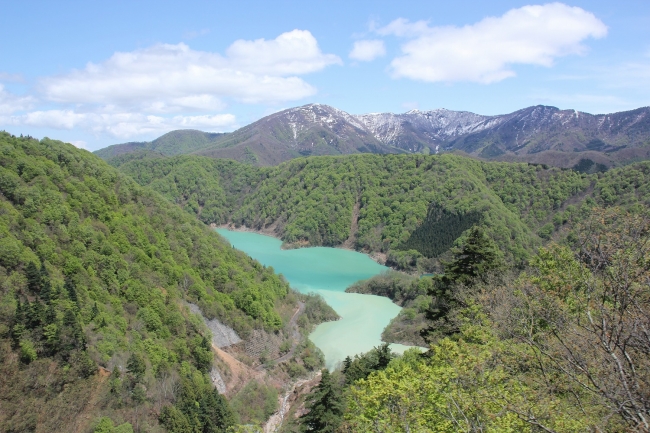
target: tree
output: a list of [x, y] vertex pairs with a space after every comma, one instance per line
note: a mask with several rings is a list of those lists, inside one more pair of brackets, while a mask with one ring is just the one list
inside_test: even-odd
[[444, 268], [444, 272], [443, 281], [447, 283], [470, 284], [477, 278], [483, 279], [488, 272], [501, 268], [503, 265], [503, 255], [493, 240], [485, 233], [484, 229], [477, 225], [471, 228], [466, 241], [461, 247], [452, 248], [453, 259], [448, 262], [443, 262]]
[[504, 267], [503, 255], [494, 242], [480, 226], [474, 226], [470, 231], [463, 245], [452, 249], [452, 260], [443, 263], [444, 267], [444, 274], [435, 278], [431, 292], [433, 299], [425, 314], [427, 319], [434, 323], [421, 331], [422, 337], [428, 342], [435, 340], [436, 336], [454, 334], [458, 332], [457, 326], [450, 321], [449, 315], [452, 310], [462, 305], [457, 296], [457, 289], [461, 286], [471, 287], [478, 281], [484, 282], [489, 274]]
[[323, 369], [321, 373], [321, 380], [315, 391], [310, 394], [306, 406], [310, 411], [301, 417], [301, 432], [313, 432], [332, 433], [336, 431], [342, 421], [344, 407], [340, 390], [334, 381], [328, 370]]
[[216, 388], [204, 394], [199, 403], [199, 420], [203, 427], [202, 433], [225, 433], [227, 429], [235, 424], [235, 418], [233, 413], [224, 397], [217, 392]]
[[32, 293], [37, 294], [40, 292], [41, 276], [39, 270], [34, 262], [29, 262], [25, 268], [25, 273], [27, 280], [27, 284], [28, 288]]
[[138, 382], [144, 377], [146, 370], [146, 365], [144, 360], [142, 356], [136, 353], [132, 353], [127, 362], [127, 368], [128, 372], [132, 374], [136, 382]]

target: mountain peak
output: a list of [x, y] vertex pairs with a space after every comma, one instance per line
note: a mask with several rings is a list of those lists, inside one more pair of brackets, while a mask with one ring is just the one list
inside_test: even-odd
[[[119, 154], [142, 149], [153, 149], [167, 154], [194, 153], [215, 157], [230, 158], [262, 165], [272, 165], [299, 156], [362, 153], [380, 153], [461, 151], [481, 158], [515, 160], [571, 167], [583, 159], [610, 166], [619, 160], [650, 158], [650, 147], [646, 146], [650, 132], [650, 107], [644, 107], [631, 111], [601, 115], [594, 115], [573, 110], [561, 110], [555, 106], [538, 105], [524, 108], [508, 114], [496, 115], [482, 115], [466, 111], [455, 111], [443, 108], [428, 110], [413, 109], [401, 114], [389, 113], [372, 113], [353, 115], [326, 104], [313, 103], [276, 112], [230, 134], [217, 136], [191, 130], [174, 131], [150, 143], [132, 143], [121, 145]], [[97, 152], [105, 158], [108, 148]]]

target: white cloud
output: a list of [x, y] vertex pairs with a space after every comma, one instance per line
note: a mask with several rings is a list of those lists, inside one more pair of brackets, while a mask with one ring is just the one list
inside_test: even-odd
[[178, 115], [171, 117], [166, 117], [129, 112], [113, 113], [79, 113], [72, 110], [42, 110], [19, 115], [0, 117], [0, 123], [12, 125], [22, 125], [40, 128], [46, 128], [70, 130], [80, 128], [96, 134], [105, 134], [122, 139], [128, 139], [133, 137], [164, 133], [176, 129], [184, 129], [193, 128], [216, 132], [233, 129], [236, 125], [235, 115], [227, 114], [189, 116]]
[[4, 86], [0, 83], [0, 115], [5, 114], [9, 114], [29, 109], [33, 106], [35, 102], [35, 98], [28, 96], [18, 96], [11, 93], [5, 90]]
[[24, 81], [24, 77], [20, 74], [12, 74], [4, 72], [0, 72], [0, 81], [9, 82], [22, 82]]
[[359, 40], [354, 43], [353, 48], [349, 55], [350, 58], [355, 60], [362, 61], [371, 61], [386, 54], [386, 51], [383, 40]]
[[[194, 128], [212, 131], [230, 130], [237, 125], [233, 114], [213, 114], [225, 110], [229, 102], [277, 104], [301, 99], [316, 94], [316, 89], [300, 77], [343, 62], [338, 56], [323, 53], [313, 35], [307, 30], [294, 30], [282, 34], [271, 40], [237, 40], [222, 54], [214, 52], [192, 50], [187, 44], [160, 44], [129, 52], [117, 52], [103, 62], [87, 64], [84, 68], [60, 75], [41, 78], [35, 87], [39, 100], [50, 105], [46, 108], [33, 109], [37, 99], [32, 97], [21, 98], [6, 92], [0, 83], [0, 124], [71, 130], [80, 129], [98, 135], [104, 135], [124, 139], [161, 133], [180, 128]], [[11, 78], [5, 74], [0, 77]]]
[[394, 59], [391, 64], [393, 76], [433, 82], [469, 81], [483, 83], [496, 82], [516, 75], [510, 66], [514, 64], [526, 64], [550, 67], [558, 57], [574, 54], [585, 54], [586, 48], [581, 42], [589, 37], [600, 38], [607, 34], [607, 26], [591, 13], [577, 7], [572, 7], [559, 3], [527, 6], [509, 11], [500, 17], [488, 17], [475, 24], [462, 27], [430, 27], [425, 21], [411, 22], [401, 18], [376, 31], [380, 34], [414, 38], [402, 45], [403, 55]]
[[307, 31], [296, 30], [279, 35], [275, 40], [236, 41], [228, 48], [226, 57], [214, 52], [196, 51], [182, 43], [176, 45], [162, 44], [131, 52], [117, 52], [109, 59], [99, 64], [90, 63], [83, 69], [62, 76], [50, 77], [41, 80], [39, 88], [45, 98], [55, 102], [74, 104], [114, 105], [120, 107], [146, 109], [156, 112], [167, 112], [191, 110], [201, 111], [223, 109], [225, 97], [248, 103], [273, 103], [296, 100], [315, 94], [316, 89], [296, 76], [320, 70], [331, 64], [341, 63], [337, 56], [321, 53], [315, 38]]
[[415, 22], [410, 22], [409, 20], [402, 18], [398, 18], [390, 23], [386, 26], [376, 29], [376, 32], [381, 35], [393, 35], [401, 37], [416, 37], [431, 31], [427, 21], [422, 20]]
[[338, 56], [331, 54], [323, 54], [320, 49], [316, 40], [310, 32], [305, 30], [294, 30], [282, 34], [273, 40], [258, 39], [253, 41], [237, 40], [227, 49], [226, 53], [232, 65], [238, 69], [254, 73], [284, 76], [291, 75], [299, 75], [319, 71], [330, 65], [343, 63]]

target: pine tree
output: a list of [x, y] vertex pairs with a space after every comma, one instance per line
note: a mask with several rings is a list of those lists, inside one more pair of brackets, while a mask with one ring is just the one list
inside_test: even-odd
[[99, 314], [99, 311], [98, 307], [97, 302], [94, 302], [94, 304], [91, 310], [91, 320], [95, 319]]
[[25, 273], [27, 280], [27, 285], [30, 292], [35, 294], [40, 293], [41, 283], [41, 276], [39, 270], [34, 262], [29, 262], [25, 269]]
[[203, 433], [225, 433], [227, 429], [235, 424], [235, 418], [233, 413], [224, 397], [218, 393], [217, 389], [214, 389], [204, 394], [199, 403], [199, 420], [203, 427]]
[[36, 293], [44, 300], [48, 302], [50, 298], [51, 286], [51, 281], [49, 273], [47, 269], [43, 260], [41, 260], [41, 266], [39, 272], [39, 289]]
[[457, 285], [472, 286], [479, 280], [483, 280], [487, 274], [504, 267], [503, 255], [495, 243], [480, 226], [473, 226], [463, 246], [452, 249], [452, 260], [443, 263], [444, 267], [444, 274], [434, 280], [434, 284], [430, 294], [434, 297], [424, 316], [435, 324], [422, 330], [421, 335], [428, 342], [435, 340], [435, 336], [451, 335], [458, 332], [457, 326], [449, 321], [449, 313], [459, 305], [454, 293]]
[[136, 353], [132, 353], [127, 362], [127, 371], [132, 374], [135, 382], [139, 382], [144, 376], [146, 371], [146, 365], [144, 360], [142, 356]]
[[75, 303], [78, 307], [78, 299], [75, 285], [71, 278], [72, 277], [67, 276], [65, 277], [64, 288], [68, 295], [69, 299]]
[[466, 241], [461, 247], [452, 249], [453, 259], [448, 262], [442, 262], [445, 268], [444, 277], [444, 282], [449, 283], [471, 284], [474, 279], [478, 278], [482, 278], [489, 272], [497, 269], [503, 266], [503, 255], [494, 242], [485, 232], [480, 226], [474, 226], [470, 231]]
[[342, 372], [345, 374], [347, 372], [350, 367], [352, 363], [352, 360], [350, 356], [346, 356], [346, 357], [343, 362], [343, 368]]
[[306, 407], [310, 411], [301, 417], [301, 432], [307, 432], [331, 433], [335, 432], [341, 423], [344, 409], [340, 391], [327, 370], [323, 368], [320, 383], [308, 398]]

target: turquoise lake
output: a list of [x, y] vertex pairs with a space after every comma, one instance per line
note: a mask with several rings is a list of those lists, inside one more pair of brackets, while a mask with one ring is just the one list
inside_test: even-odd
[[[226, 229], [217, 229], [218, 233], [225, 238], [236, 248], [244, 252], [266, 266], [272, 266], [277, 273], [282, 273], [293, 288], [303, 293], [313, 292], [321, 295], [324, 299], [341, 317], [339, 321], [323, 323], [316, 328], [309, 337], [324, 353], [327, 368], [334, 369], [345, 357], [366, 352], [382, 343], [380, 337], [383, 330], [399, 312], [401, 308], [385, 297], [348, 293], [343, 292], [354, 282], [372, 277], [388, 269], [361, 253], [337, 248], [318, 247], [287, 250], [281, 250], [282, 241], [272, 237], [249, 232], [230, 231]], [[391, 343], [392, 350], [401, 353], [410, 347]]]

